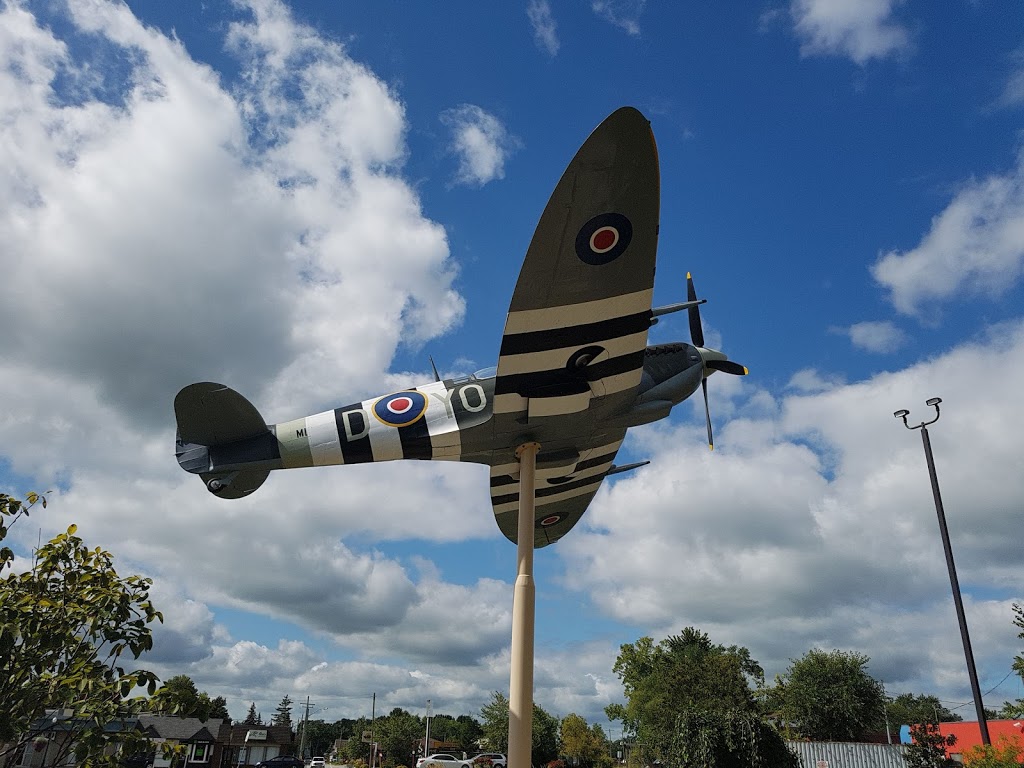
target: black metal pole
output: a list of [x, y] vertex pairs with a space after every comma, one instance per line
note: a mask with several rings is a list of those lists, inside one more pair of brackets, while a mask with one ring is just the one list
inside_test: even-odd
[[970, 682], [983, 744], [990, 745], [991, 743], [970, 640], [946, 522], [927, 426], [921, 425], [921, 432], [944, 551], [962, 640], [969, 674]]

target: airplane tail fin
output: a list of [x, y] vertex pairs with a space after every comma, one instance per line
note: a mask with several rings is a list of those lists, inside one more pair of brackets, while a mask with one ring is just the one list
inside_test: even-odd
[[190, 473], [199, 474], [210, 492], [222, 498], [240, 498], [254, 492], [270, 474], [268, 469], [243, 469], [226, 472], [211, 472], [210, 449], [271, 434], [266, 422], [255, 407], [239, 393], [221, 384], [210, 382], [201, 382], [184, 387], [175, 397], [174, 406], [177, 423], [176, 456], [181, 467]]

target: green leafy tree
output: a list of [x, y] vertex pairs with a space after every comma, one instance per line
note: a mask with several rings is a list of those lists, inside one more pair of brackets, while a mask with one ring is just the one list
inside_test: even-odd
[[[8, 546], [0, 547], [0, 765], [6, 762], [39, 734], [34, 726], [50, 708], [71, 709], [81, 725], [72, 744], [78, 764], [98, 764], [114, 744], [126, 749], [142, 748], [136, 736], [105, 726], [126, 720], [141, 710], [142, 697], [130, 697], [139, 685], [155, 693], [158, 677], [145, 670], [126, 671], [121, 658], [127, 654], [134, 660], [152, 648], [151, 621], [163, 619], [149, 601], [150, 580], [138, 576], [120, 577], [115, 570], [112, 555], [101, 548], [87, 548], [73, 524], [35, 552], [31, 568], [22, 573], [10, 572], [15, 554]], [[0, 493], [0, 542], [6, 538], [10, 526], [37, 504], [45, 508], [46, 498], [33, 493], [25, 501]]]
[[947, 756], [947, 748], [956, 745], [956, 737], [952, 734], [943, 736], [938, 725], [934, 723], [925, 722], [918, 725], [911, 725], [911, 731], [912, 743], [907, 748], [903, 758], [909, 768], [947, 768], [958, 764]]
[[509, 700], [500, 692], [494, 691], [490, 701], [481, 708], [480, 716], [483, 735], [489, 749], [498, 752], [507, 754], [508, 748], [509, 713]]
[[480, 723], [474, 718], [468, 715], [460, 715], [455, 718], [449, 740], [454, 741], [460, 745], [460, 749], [469, 752], [473, 752], [477, 750], [477, 745], [483, 734], [483, 730]]
[[1019, 699], [1015, 702], [1005, 701], [994, 719], [1016, 719], [1024, 717], [1024, 700]]
[[291, 714], [291, 710], [293, 702], [288, 695], [285, 695], [277, 707], [275, 713], [271, 719], [271, 724], [279, 726], [286, 726], [291, 727], [292, 723]]
[[384, 765], [389, 767], [394, 766], [407, 766], [416, 765], [414, 752], [416, 741], [424, 736], [425, 722], [403, 709], [396, 708], [387, 716], [377, 721], [375, 731], [375, 737], [384, 755]]
[[329, 754], [336, 739], [341, 738], [341, 723], [328, 723], [322, 720], [311, 720], [307, 722], [299, 721], [297, 729], [298, 737], [297, 741], [302, 742], [302, 734], [305, 729], [305, 746], [310, 756], [319, 756]]
[[559, 720], [534, 703], [533, 707], [532, 728], [532, 754], [533, 762], [538, 766], [543, 765], [557, 758], [559, 753], [558, 744]]
[[1024, 746], [1022, 746], [1021, 737], [1014, 737], [1000, 736], [995, 745], [975, 745], [965, 750], [963, 757], [964, 764], [970, 768], [1019, 768], [1024, 755]]
[[571, 759], [573, 764], [587, 768], [596, 767], [605, 768], [613, 763], [609, 754], [607, 740], [602, 729], [596, 723], [591, 729], [584, 718], [572, 712], [561, 720], [560, 733], [561, 754]]
[[[1024, 717], [1024, 699], [1018, 699], [1015, 703], [1007, 702], [1004, 703], [1001, 715], [1008, 718]], [[1015, 603], [1012, 608], [1014, 615], [1013, 625], [1022, 630], [1018, 635], [1019, 639], [1024, 640], [1024, 606]], [[1024, 683], [1024, 653], [1015, 656], [1012, 668], [1020, 677]]]
[[864, 670], [870, 659], [859, 653], [813, 649], [799, 659], [794, 661], [779, 682], [779, 697], [782, 701], [781, 714], [801, 735], [815, 740], [858, 741], [868, 732], [884, 729], [883, 709], [885, 698], [882, 685]]
[[[509, 701], [502, 693], [495, 691], [490, 702], [481, 708], [481, 728], [489, 750], [508, 754]], [[558, 757], [558, 737], [559, 721], [535, 703], [533, 707], [532, 728], [532, 760], [535, 765], [542, 765]]]
[[204, 692], [200, 692], [191, 678], [186, 675], [178, 675], [169, 679], [160, 687], [147, 705], [151, 711], [164, 713], [182, 717], [193, 717], [205, 722], [211, 716], [212, 704], [210, 697]]
[[787, 746], [777, 730], [755, 713], [717, 710], [690, 710], [680, 714], [673, 737], [666, 751], [667, 764], [699, 768], [800, 768], [800, 759]]
[[930, 695], [917, 695], [910, 693], [904, 693], [887, 702], [886, 709], [890, 726], [898, 728], [902, 725], [909, 725], [940, 722], [949, 722], [962, 721], [962, 717], [943, 706], [937, 697]]
[[355, 764], [361, 761], [363, 765], [368, 764], [371, 756], [371, 745], [361, 741], [362, 733], [371, 729], [371, 719], [363, 717], [353, 720], [342, 720], [335, 724], [339, 730], [339, 738], [347, 738], [346, 743], [342, 745], [339, 755], [343, 762], [350, 764]]
[[638, 740], [650, 754], [637, 756], [652, 759], [664, 756], [664, 751], [674, 736], [678, 717], [686, 711], [705, 710], [755, 713], [756, 705], [751, 684], [763, 685], [763, 670], [745, 647], [714, 645], [707, 635], [689, 626], [679, 634], [668, 637], [656, 645], [650, 637], [641, 637], [636, 643], [622, 645], [613, 670], [622, 681], [627, 701], [626, 705], [610, 705], [605, 711], [609, 718], [622, 720], [625, 732]]

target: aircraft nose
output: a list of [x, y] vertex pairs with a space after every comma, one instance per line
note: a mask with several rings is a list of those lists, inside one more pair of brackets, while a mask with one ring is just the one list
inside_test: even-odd
[[717, 369], [709, 366], [710, 361], [724, 361], [728, 360], [727, 355], [717, 350], [704, 347], [696, 347], [697, 350], [701, 357], [705, 370], [705, 376], [709, 375]]

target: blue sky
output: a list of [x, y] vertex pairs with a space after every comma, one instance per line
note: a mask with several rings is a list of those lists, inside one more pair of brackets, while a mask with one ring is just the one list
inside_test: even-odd
[[[1020, 650], [1010, 605], [1021, 601], [1022, 424], [1024, 223], [1024, 8], [1019, 3], [801, 0], [759, 3], [544, 2], [452, 3], [241, 1], [229, 4], [0, 1], [0, 253], [8, 298], [0, 312], [0, 485], [16, 493], [55, 488], [50, 508], [14, 530], [20, 552], [74, 520], [86, 541], [111, 548], [124, 571], [149, 574], [166, 620], [147, 663], [166, 676], [185, 672], [241, 718], [252, 701], [267, 715], [284, 695], [313, 699], [322, 718], [365, 715], [375, 691], [379, 708], [476, 714], [494, 690], [507, 691], [514, 550], [493, 525], [483, 468], [414, 462], [276, 473], [255, 496], [231, 503], [213, 498], [173, 462], [173, 394], [191, 381], [218, 380], [242, 392], [274, 423], [430, 380], [429, 354], [445, 374], [493, 366], [513, 285], [537, 220], [564, 167], [593, 128], [619, 105], [634, 105], [650, 119], [659, 148], [662, 202], [656, 302], [681, 301], [687, 270], [696, 279], [708, 342], [751, 368], [751, 376], [709, 380], [717, 450], [707, 453], [701, 404], [683, 403], [668, 421], [631, 431], [623, 454], [652, 465], [607, 484], [575, 531], [538, 555], [537, 701], [554, 714], [581, 713], [593, 723], [622, 692], [611, 670], [619, 644], [697, 626], [719, 643], [746, 645], [772, 676], [812, 647], [864, 652], [890, 692], [934, 693], [954, 708], [970, 696], [919, 438], [891, 418], [898, 407], [923, 420], [927, 397], [943, 397], [943, 416], [931, 434], [986, 703], [1024, 697], [1009, 664]], [[689, 340], [685, 317], [673, 314], [652, 329], [652, 341]]]

